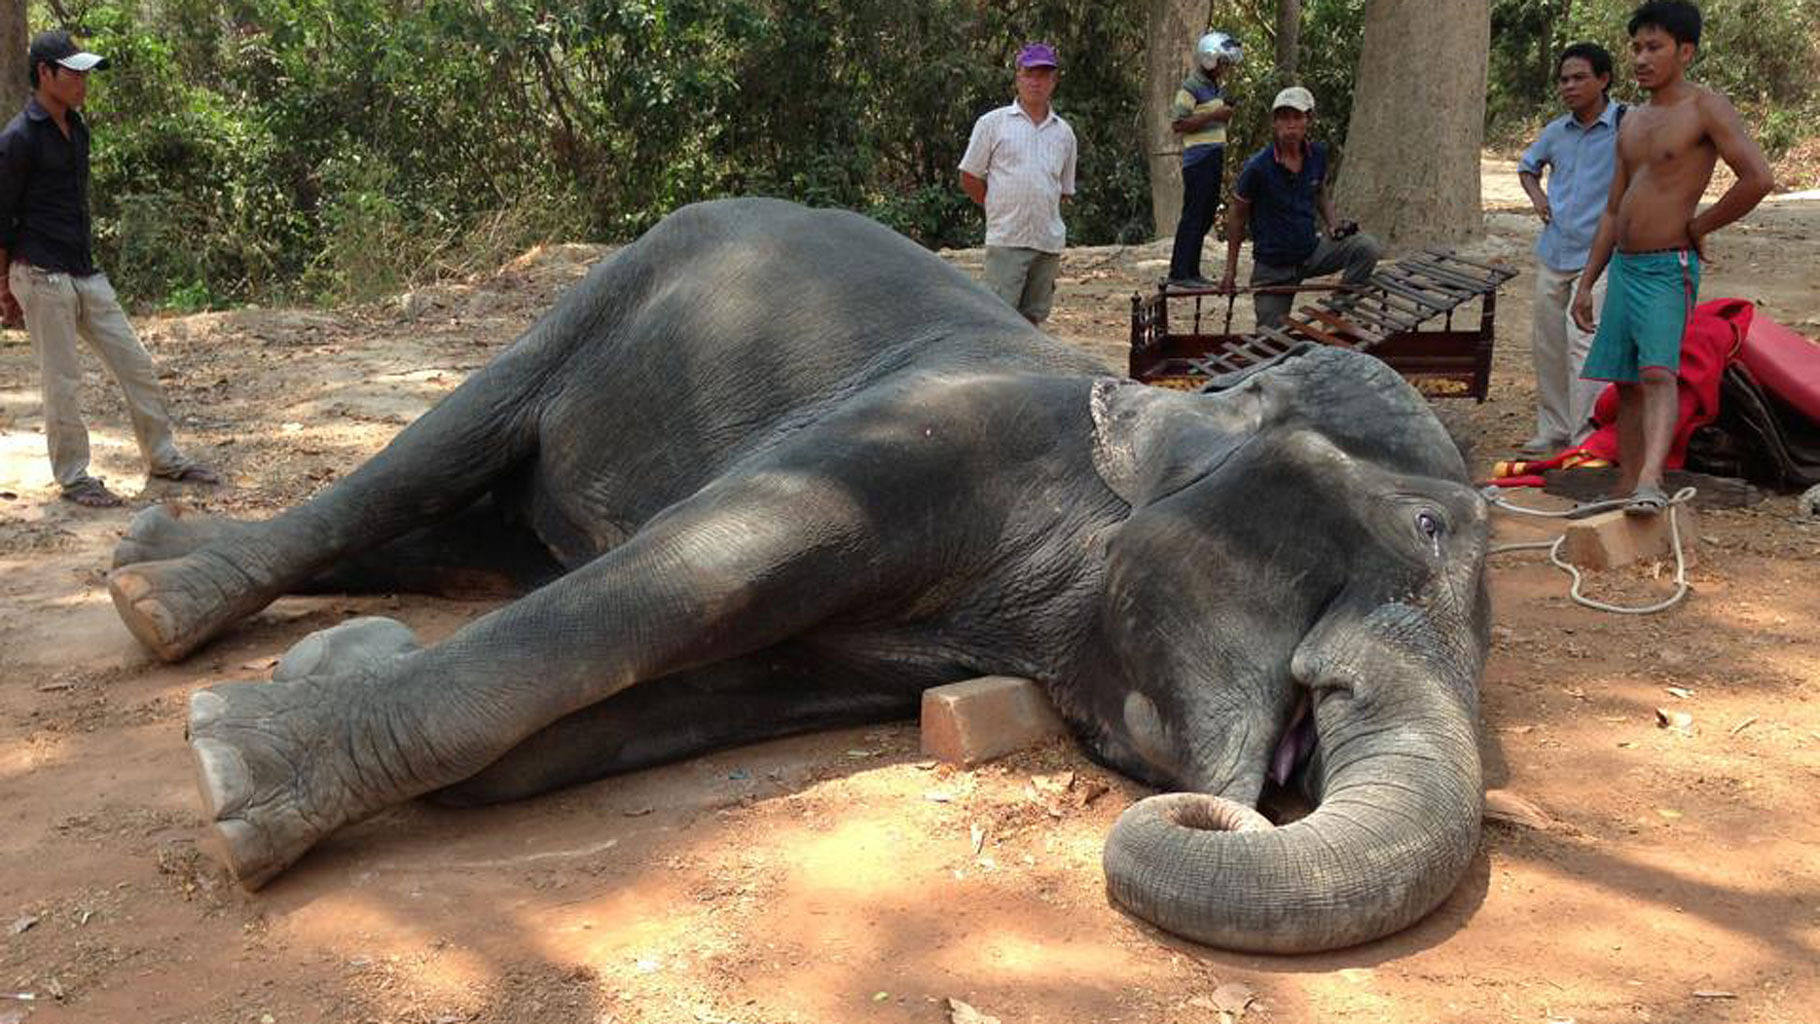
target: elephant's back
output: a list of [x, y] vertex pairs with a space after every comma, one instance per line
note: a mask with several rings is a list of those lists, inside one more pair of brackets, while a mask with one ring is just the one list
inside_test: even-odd
[[580, 486], [616, 520], [632, 526], [697, 489], [746, 452], [776, 443], [779, 435], [814, 424], [903, 374], [973, 373], [996, 370], [1090, 374], [1106, 372], [1095, 361], [1040, 334], [1009, 307], [937, 256], [867, 218], [844, 211], [816, 210], [776, 200], [744, 199], [704, 203], [682, 209], [601, 265], [551, 314], [549, 327], [571, 346], [560, 375], [550, 383], [541, 418], [540, 472], [563, 487]]

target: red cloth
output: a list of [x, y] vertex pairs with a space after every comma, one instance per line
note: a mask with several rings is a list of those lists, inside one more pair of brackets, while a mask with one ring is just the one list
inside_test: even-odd
[[[1720, 298], [1697, 304], [1683, 339], [1678, 377], [1679, 407], [1675, 433], [1664, 467], [1672, 469], [1682, 468], [1689, 438], [1697, 428], [1713, 421], [1718, 415], [1721, 378], [1726, 365], [1738, 356], [1751, 324], [1755, 306], [1746, 299]], [[1500, 486], [1542, 486], [1542, 472], [1588, 458], [1618, 464], [1617, 386], [1608, 386], [1594, 403], [1593, 418], [1599, 427], [1581, 444], [1543, 460], [1499, 465], [1492, 482]], [[1503, 475], [1506, 469], [1517, 470], [1510, 475]]]

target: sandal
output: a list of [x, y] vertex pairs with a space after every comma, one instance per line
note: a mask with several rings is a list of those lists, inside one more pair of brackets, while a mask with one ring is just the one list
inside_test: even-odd
[[1656, 516], [1668, 507], [1668, 497], [1659, 486], [1640, 485], [1630, 497], [1624, 507], [1625, 514], [1639, 516]]
[[220, 476], [212, 470], [200, 464], [190, 464], [174, 472], [155, 472], [150, 475], [156, 478], [175, 482], [205, 485], [218, 485], [221, 481]]
[[124, 499], [110, 491], [101, 480], [90, 477], [63, 489], [61, 498], [83, 507], [96, 509], [118, 507], [124, 504]]
[[1565, 514], [1564, 518], [1571, 520], [1578, 520], [1627, 507], [1630, 498], [1606, 498], [1576, 503], [1574, 507]]

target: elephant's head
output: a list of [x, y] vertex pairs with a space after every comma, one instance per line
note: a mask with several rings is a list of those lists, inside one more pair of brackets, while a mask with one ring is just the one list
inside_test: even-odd
[[[1423, 916], [1451, 892], [1476, 851], [1483, 796], [1475, 734], [1477, 690], [1488, 638], [1488, 604], [1482, 575], [1488, 528], [1484, 503], [1468, 485], [1461, 455], [1418, 394], [1374, 358], [1329, 349], [1303, 353], [1209, 394], [1188, 395], [1108, 381], [1094, 393], [1096, 465], [1103, 479], [1131, 505], [1131, 515], [1109, 542], [1105, 594], [1094, 649], [1076, 693], [1093, 692], [1094, 749], [1108, 763], [1174, 792], [1142, 801], [1126, 812], [1109, 837], [1103, 861], [1112, 899], [1161, 928], [1213, 945], [1254, 951], [1298, 952], [1341, 947], [1392, 933]], [[1274, 828], [1251, 808], [1271, 775], [1281, 782], [1297, 775], [1317, 807], [1300, 821]]]

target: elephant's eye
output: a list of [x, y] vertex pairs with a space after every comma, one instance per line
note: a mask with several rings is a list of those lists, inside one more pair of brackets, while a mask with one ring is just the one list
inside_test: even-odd
[[1437, 544], [1441, 535], [1444, 531], [1444, 525], [1440, 517], [1431, 512], [1425, 511], [1418, 514], [1416, 518], [1416, 524], [1419, 532], [1426, 539]]

